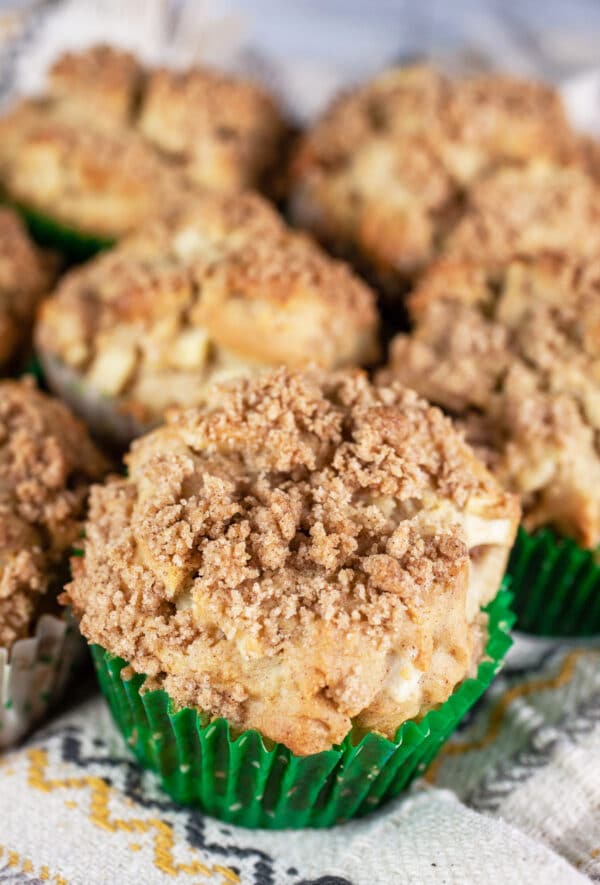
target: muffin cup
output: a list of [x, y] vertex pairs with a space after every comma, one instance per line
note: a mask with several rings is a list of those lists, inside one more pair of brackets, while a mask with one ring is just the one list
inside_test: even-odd
[[33, 239], [41, 246], [61, 252], [70, 262], [76, 263], [84, 261], [95, 255], [100, 251], [114, 245], [114, 239], [80, 231], [75, 228], [56, 220], [44, 213], [7, 197], [3, 195], [2, 202], [13, 207], [21, 216], [25, 222]]
[[49, 711], [60, 698], [73, 669], [78, 663], [84, 651], [84, 646], [75, 626], [68, 616], [60, 618], [45, 613], [39, 619], [34, 636], [16, 641], [10, 650], [0, 647], [0, 750], [5, 749], [23, 738]]
[[179, 804], [199, 807], [209, 814], [236, 825], [274, 829], [330, 826], [368, 813], [403, 790], [416, 777], [421, 774], [470, 707], [478, 700], [499, 670], [511, 642], [509, 630], [514, 620], [510, 607], [511, 594], [503, 587], [486, 610], [489, 615], [487, 650], [475, 678], [465, 679], [443, 705], [427, 713], [420, 721], [407, 721], [400, 727], [393, 742], [374, 732], [359, 736], [348, 735], [341, 745], [317, 754], [299, 758], [283, 745], [272, 743], [251, 729], [234, 736], [225, 719], [212, 720], [191, 708], [176, 709], [164, 690], [142, 691], [145, 676], [122, 677], [126, 663], [98, 646], [91, 647], [99, 682], [117, 724], [141, 765], [157, 773], [164, 790]]
[[600, 550], [587, 550], [579, 547], [572, 539], [561, 537], [550, 529], [543, 529], [530, 535], [521, 527], [509, 560], [508, 571], [514, 596], [514, 608], [517, 616], [516, 629], [541, 636], [567, 638], [589, 637], [600, 633]]

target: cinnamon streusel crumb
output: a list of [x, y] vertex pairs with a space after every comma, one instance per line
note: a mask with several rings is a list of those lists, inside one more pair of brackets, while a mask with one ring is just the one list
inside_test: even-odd
[[10, 647], [14, 641], [26, 635], [37, 609], [40, 595], [46, 592], [57, 580], [71, 546], [78, 537], [90, 482], [101, 478], [108, 467], [81, 426], [61, 403], [39, 392], [29, 382], [0, 382], [0, 647]]
[[[401, 723], [447, 698], [456, 684], [476, 667], [484, 626], [478, 609], [496, 593], [519, 516], [516, 501], [504, 493], [441, 414], [403, 387], [375, 389], [361, 372], [326, 375], [316, 369], [302, 374], [279, 370], [228, 387], [213, 387], [204, 408], [172, 412], [166, 426], [135, 442], [128, 457], [129, 476], [93, 489], [84, 558], [78, 561], [64, 600], [72, 605], [86, 637], [128, 660], [134, 671], [148, 674], [148, 686], [164, 688], [178, 704], [195, 706], [242, 729], [252, 727], [303, 755], [337, 744], [355, 724], [393, 736]], [[477, 546], [477, 562], [468, 553]]]

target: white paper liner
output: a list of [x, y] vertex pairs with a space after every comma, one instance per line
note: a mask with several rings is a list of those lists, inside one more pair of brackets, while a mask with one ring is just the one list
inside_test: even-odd
[[137, 420], [123, 410], [119, 410], [119, 399], [107, 397], [94, 389], [83, 381], [80, 375], [57, 358], [40, 350], [38, 354], [45, 378], [52, 392], [64, 400], [78, 416], [84, 420], [94, 435], [121, 446], [128, 446], [131, 441], [152, 429], [156, 422], [145, 424]]
[[47, 614], [40, 616], [34, 637], [16, 641], [11, 649], [0, 648], [0, 749], [4, 749], [23, 738], [60, 698], [72, 671], [78, 662], [84, 650], [84, 643], [76, 627], [66, 616], [62, 618]]

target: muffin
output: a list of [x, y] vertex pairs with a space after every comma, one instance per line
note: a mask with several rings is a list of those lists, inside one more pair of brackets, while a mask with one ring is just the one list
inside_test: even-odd
[[228, 196], [207, 193], [183, 201], [113, 249], [65, 276], [54, 295], [42, 304], [36, 331], [36, 345], [49, 385], [72, 404], [99, 433], [124, 443], [161, 420], [168, 406], [201, 404], [209, 387], [217, 380], [257, 372], [274, 365], [302, 366], [312, 361], [328, 369], [370, 363], [378, 356], [375, 296], [345, 265], [328, 257], [306, 236], [290, 230], [266, 200], [252, 193]]
[[[159, 770], [167, 788], [176, 796], [238, 822], [269, 826], [331, 823], [362, 812], [383, 799], [403, 777], [396, 764], [412, 748], [420, 760], [433, 752], [453, 716], [445, 706], [461, 689], [470, 695], [488, 637], [488, 617], [480, 609], [496, 597], [519, 518], [517, 499], [503, 491], [442, 414], [401, 386], [375, 389], [362, 372], [278, 371], [212, 388], [203, 407], [171, 412], [165, 425], [135, 442], [127, 458], [128, 475], [93, 488], [83, 556], [73, 562], [73, 579], [64, 593], [95, 653], [101, 679], [119, 721], [141, 759]], [[215, 731], [226, 742], [213, 766], [207, 747]], [[326, 774], [309, 783], [305, 773], [326, 765]], [[132, 674], [147, 676], [141, 697]], [[270, 776], [264, 795], [253, 778]], [[243, 799], [249, 781], [255, 792]]]
[[6, 371], [14, 364], [16, 359], [24, 354], [30, 344], [31, 333], [36, 306], [43, 295], [47, 294], [53, 283], [55, 263], [50, 255], [41, 251], [33, 245], [18, 215], [11, 210], [0, 207], [0, 371]]
[[0, 185], [6, 198], [36, 217], [41, 236], [75, 250], [75, 257], [84, 257], [140, 226], [153, 213], [169, 204], [173, 193], [188, 191], [196, 185], [227, 193], [268, 183], [287, 129], [273, 100], [259, 86], [201, 67], [180, 74], [164, 70], [144, 71], [134, 56], [107, 46], [97, 46], [80, 53], [70, 53], [60, 58], [50, 71], [48, 93], [40, 98], [19, 103], [0, 122]]
[[533, 160], [561, 162], [573, 153], [573, 139], [557, 92], [546, 86], [498, 74], [452, 79], [425, 65], [391, 69], [334, 102], [327, 112], [305, 136], [294, 159], [291, 172], [290, 209], [295, 222], [310, 229], [332, 247], [368, 269], [392, 296], [401, 293], [406, 283], [436, 255], [441, 242], [461, 212], [462, 203], [474, 181], [501, 164], [525, 165]]
[[184, 189], [178, 173], [169, 167], [137, 133], [123, 128], [94, 126], [48, 99], [23, 101], [0, 121], [0, 183], [6, 198], [17, 206], [34, 225], [33, 232], [45, 244], [58, 246], [77, 258], [87, 257], [139, 225], [168, 202], [172, 194]]
[[[600, 326], [600, 258], [573, 257], [570, 253], [551, 253], [513, 260], [500, 268], [448, 257], [432, 266], [412, 294], [409, 305], [414, 327], [412, 334], [397, 336], [391, 344], [389, 363], [377, 376], [384, 385], [395, 379], [407, 384], [454, 416], [502, 484], [522, 499], [525, 529], [540, 541], [535, 551], [524, 533], [511, 563], [518, 608], [530, 602], [534, 588], [537, 602], [524, 614], [520, 625], [545, 632], [572, 633], [600, 630], [600, 579], [594, 553], [600, 544], [600, 347], [597, 331]], [[589, 552], [571, 559], [566, 552], [576, 547]], [[542, 528], [576, 543], [560, 542]]]
[[0, 686], [0, 748], [21, 737], [46, 710], [61, 688], [73, 659], [73, 638], [68, 636], [65, 621], [56, 616], [55, 594], [63, 585], [73, 544], [79, 541], [90, 483], [104, 477], [108, 465], [89, 439], [84, 429], [63, 404], [40, 392], [29, 382], [2, 381], [0, 386], [0, 540], [2, 567], [0, 578], [0, 664], [3, 676]]

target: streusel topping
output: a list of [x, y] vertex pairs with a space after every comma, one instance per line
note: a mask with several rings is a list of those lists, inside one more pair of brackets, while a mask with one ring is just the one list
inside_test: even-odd
[[215, 716], [226, 716], [236, 728], [254, 727], [300, 754], [321, 751], [342, 740], [354, 723], [392, 736], [403, 721], [446, 699], [458, 682], [477, 665], [485, 630], [479, 607], [495, 595], [518, 519], [518, 506], [499, 487], [441, 414], [405, 388], [374, 389], [362, 373], [290, 373], [280, 370], [229, 387], [213, 388], [204, 408], [174, 412], [166, 425], [134, 443], [128, 460], [129, 476], [93, 490], [84, 559], [78, 561], [66, 597], [81, 620], [83, 635], [128, 660], [135, 671], [148, 674], [150, 686], [163, 686], [178, 704], [196, 706]]
[[455, 220], [465, 194], [475, 180], [502, 164], [525, 164], [535, 160], [561, 162], [573, 155], [575, 138], [568, 125], [558, 94], [547, 86], [496, 74], [454, 80], [427, 66], [391, 69], [338, 100], [302, 141], [292, 169], [291, 206], [294, 217], [339, 250], [364, 261], [392, 288], [430, 261]]
[[101, 394], [122, 399], [122, 406], [147, 422], [158, 419], [167, 405], [201, 403], [207, 386], [219, 379], [258, 371], [282, 363], [295, 368], [314, 361], [328, 368], [372, 362], [377, 354], [377, 316], [373, 292], [344, 265], [328, 257], [306, 236], [289, 229], [272, 207], [260, 196], [249, 194], [225, 196], [207, 194], [184, 200], [115, 248], [65, 277], [56, 294], [43, 305], [36, 335], [40, 351], [61, 361]]
[[486, 270], [479, 264], [446, 260], [431, 267], [409, 302], [416, 328], [410, 336], [398, 336], [392, 344], [389, 367], [378, 376], [385, 384], [395, 377], [454, 414], [464, 423], [469, 441], [484, 454], [495, 474], [510, 490], [522, 494], [527, 528], [550, 524], [589, 548], [600, 543], [600, 362], [600, 260], [549, 254], [511, 262], [502, 270]]
[[449, 256], [500, 268], [512, 259], [522, 256], [534, 256], [549, 251], [590, 258], [600, 254], [600, 186], [585, 169], [575, 165], [561, 166], [540, 161], [521, 167], [507, 167], [497, 170], [474, 185], [470, 192], [463, 215], [443, 245], [442, 253]]
[[72, 544], [79, 537], [89, 485], [103, 476], [108, 466], [90, 441], [83, 427], [72, 416], [63, 404], [39, 392], [27, 382], [0, 382], [0, 647], [10, 647], [14, 641], [26, 635], [37, 610], [41, 594], [55, 586]]

